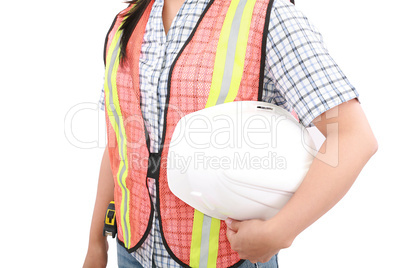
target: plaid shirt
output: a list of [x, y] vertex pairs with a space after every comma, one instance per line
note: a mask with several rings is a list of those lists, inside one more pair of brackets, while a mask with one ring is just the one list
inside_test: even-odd
[[[301, 123], [305, 126], [311, 126], [313, 119], [322, 113], [346, 101], [358, 97], [358, 93], [350, 83], [329, 54], [323, 42], [321, 35], [300, 11], [287, 0], [270, 0], [274, 1], [271, 13], [266, 47], [267, 52], [262, 99], [291, 111], [292, 109], [297, 113]], [[163, 0], [155, 0], [146, 28], [139, 61], [140, 74], [141, 108], [150, 137], [150, 152], [158, 152], [163, 130], [163, 116], [167, 93], [167, 86], [169, 71], [175, 58], [192, 31], [204, 9], [208, 5], [209, 0], [186, 0], [176, 16], [167, 35], [164, 30], [162, 19]], [[158, 220], [154, 216], [153, 227], [148, 237], [140, 248], [132, 254], [144, 267], [152, 267], [152, 262], [159, 268], [180, 267], [169, 255], [164, 246], [162, 240]], [[149, 179], [150, 191], [155, 205], [155, 184], [153, 179]], [[100, 102], [101, 108], [104, 111], [104, 91], [102, 90]]]

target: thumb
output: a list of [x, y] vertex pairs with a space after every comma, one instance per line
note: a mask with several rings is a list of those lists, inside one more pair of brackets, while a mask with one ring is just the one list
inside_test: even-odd
[[229, 229], [235, 232], [237, 232], [239, 228], [241, 222], [230, 218], [227, 218], [225, 221], [226, 224], [228, 228]]

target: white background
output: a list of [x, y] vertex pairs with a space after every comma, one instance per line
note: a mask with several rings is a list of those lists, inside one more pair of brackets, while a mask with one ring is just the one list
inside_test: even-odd
[[[0, 5], [1, 48], [0, 97], [1, 126], [0, 197], [1, 201], [0, 224], [1, 242], [0, 267], [81, 267], [85, 256], [101, 158], [105, 142], [104, 115], [96, 110], [103, 79], [103, 44], [105, 35], [116, 13], [127, 5], [117, 0], [23, 1], [2, 1]], [[361, 94], [360, 100], [379, 143], [379, 151], [369, 162], [346, 197], [328, 213], [300, 235], [289, 249], [283, 250], [279, 256], [280, 268], [307, 268], [402, 267], [401, 253], [402, 249], [401, 183], [402, 149], [400, 135], [402, 58], [400, 1], [348, 0], [331, 1], [309, 0], [298, 0], [297, 5], [321, 31], [332, 55]], [[116, 267], [115, 242], [111, 240], [109, 267]], [[87, 109], [75, 114], [78, 108]]]

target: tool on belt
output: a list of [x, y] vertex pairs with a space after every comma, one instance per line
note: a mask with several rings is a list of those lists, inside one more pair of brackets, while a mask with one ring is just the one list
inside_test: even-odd
[[117, 231], [116, 214], [115, 209], [115, 205], [114, 201], [111, 201], [108, 206], [105, 216], [104, 226], [103, 231], [103, 235], [106, 236], [112, 236], [112, 238], [115, 238]]

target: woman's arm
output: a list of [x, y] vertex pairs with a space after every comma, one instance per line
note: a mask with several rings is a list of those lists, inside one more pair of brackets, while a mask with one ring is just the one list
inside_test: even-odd
[[83, 267], [85, 268], [106, 267], [107, 261], [107, 255], [108, 245], [106, 237], [103, 236], [104, 219], [106, 210], [109, 204], [114, 198], [114, 182], [109, 160], [108, 147], [105, 148], [101, 164], [98, 185], [96, 200], [92, 219], [88, 249]]
[[291, 245], [296, 236], [318, 219], [336, 204], [348, 191], [364, 166], [377, 149], [377, 142], [361, 107], [358, 101], [354, 99], [325, 112], [314, 120], [315, 126], [322, 132], [326, 139], [313, 162], [304, 180], [297, 191], [283, 209], [274, 217], [267, 221], [254, 220], [241, 222], [227, 219], [228, 228], [227, 235], [233, 249], [238, 252], [240, 257], [255, 262], [266, 262], [281, 249]]

